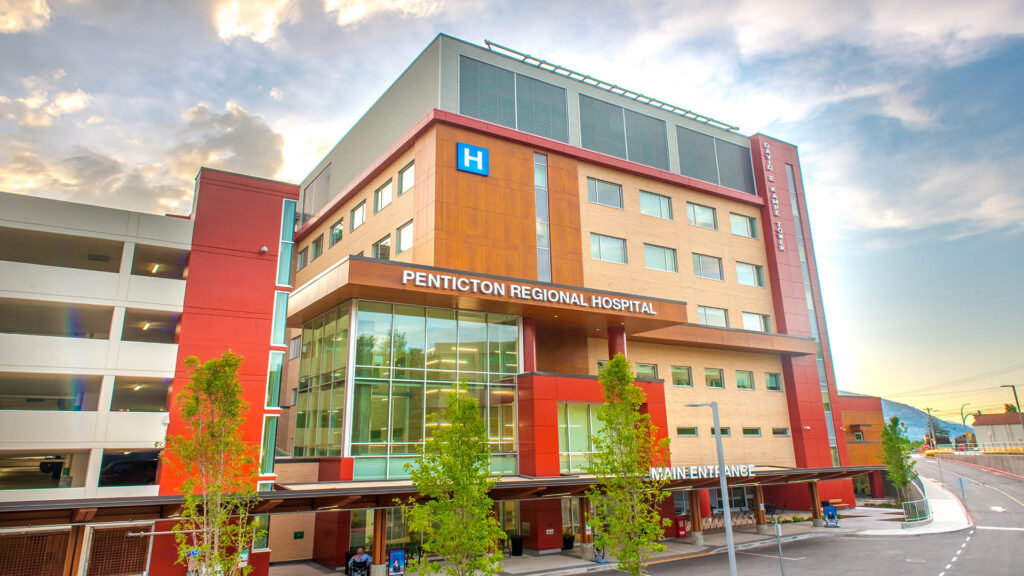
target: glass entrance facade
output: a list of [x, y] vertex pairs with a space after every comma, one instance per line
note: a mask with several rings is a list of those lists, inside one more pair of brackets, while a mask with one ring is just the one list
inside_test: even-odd
[[355, 458], [354, 479], [408, 478], [404, 465], [414, 460], [432, 431], [443, 425], [448, 392], [456, 391], [476, 397], [488, 425], [494, 471], [506, 474], [516, 473], [516, 376], [520, 370], [519, 356], [520, 318], [515, 316], [361, 300], [346, 303], [309, 322], [303, 328], [296, 424], [295, 456], [350, 455]]

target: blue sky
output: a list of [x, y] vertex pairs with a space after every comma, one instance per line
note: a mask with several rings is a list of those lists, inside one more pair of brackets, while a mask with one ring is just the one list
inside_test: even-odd
[[1024, 283], [1024, 120], [1019, 107], [1024, 88], [1024, 6], [1021, 2], [741, 0], [713, 2], [473, 2], [434, 0], [316, 0], [120, 1], [0, 0], [0, 190], [155, 212], [187, 210], [195, 172], [202, 165], [299, 182], [436, 33], [444, 32], [479, 44], [488, 39], [739, 126], [744, 134], [762, 132], [799, 145], [839, 387], [957, 413], [962, 403], [991, 410], [1012, 398], [999, 384], [1024, 383], [1024, 366], [967, 382], [962, 379], [1021, 363], [1024, 311], [1019, 294]]

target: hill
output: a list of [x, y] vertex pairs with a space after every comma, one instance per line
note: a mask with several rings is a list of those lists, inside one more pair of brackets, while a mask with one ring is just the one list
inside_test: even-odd
[[[881, 398], [883, 414], [887, 421], [893, 416], [898, 417], [907, 427], [908, 439], [913, 440], [922, 440], [926, 434], [928, 416], [926, 412], [917, 408], [901, 403]], [[942, 420], [946, 424], [952, 438], [963, 433], [963, 422]], [[973, 432], [973, 428], [968, 424], [967, 430]]]

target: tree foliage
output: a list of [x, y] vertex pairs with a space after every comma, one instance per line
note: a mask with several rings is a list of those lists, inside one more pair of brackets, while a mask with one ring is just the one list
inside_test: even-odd
[[668, 440], [657, 438], [657, 429], [651, 424], [649, 415], [640, 413], [645, 399], [644, 391], [633, 384], [634, 376], [629, 363], [623, 355], [617, 353], [598, 374], [605, 400], [596, 413], [603, 429], [593, 438], [594, 452], [587, 470], [596, 477], [598, 484], [587, 493], [595, 504], [594, 520], [598, 528], [598, 543], [617, 559], [619, 569], [634, 576], [646, 574], [646, 560], [652, 553], [665, 549], [659, 542], [664, 533], [659, 504], [669, 495], [662, 490], [666, 481], [649, 477], [650, 467], [663, 463], [667, 456]]
[[247, 550], [258, 535], [257, 523], [248, 513], [249, 506], [256, 500], [257, 450], [243, 440], [240, 433], [247, 407], [237, 375], [243, 359], [228, 350], [219, 358], [202, 363], [194, 356], [187, 358], [186, 365], [192, 373], [191, 381], [177, 397], [181, 418], [185, 425], [185, 434], [170, 437], [164, 455], [165, 463], [185, 477], [183, 488], [185, 502], [180, 521], [174, 527], [179, 563], [187, 564], [190, 552], [195, 553], [199, 574], [206, 576], [241, 576], [249, 573], [253, 567], [238, 567], [242, 551]]
[[486, 423], [476, 399], [464, 396], [464, 385], [460, 384], [455, 392], [448, 392], [446, 413], [429, 416], [436, 426], [432, 435], [426, 441], [423, 454], [417, 463], [407, 464], [413, 484], [421, 496], [421, 500], [411, 499], [402, 506], [410, 532], [423, 534], [424, 557], [441, 556], [445, 563], [413, 560], [408, 564], [411, 571], [424, 574], [444, 573], [450, 576], [493, 575], [500, 573], [502, 556], [499, 543], [505, 536], [493, 512], [493, 502], [488, 493], [498, 480], [490, 472], [491, 451], [488, 444]]
[[883, 461], [886, 467], [886, 476], [896, 489], [901, 500], [906, 500], [906, 489], [910, 482], [918, 476], [914, 468], [915, 464], [911, 458], [911, 443], [908, 439], [901, 422], [898, 417], [892, 416], [883, 428], [881, 445]]
[[1005, 405], [1004, 403], [1004, 409], [1005, 413], [1017, 413], [1017, 408], [1015, 404], [1006, 403]]

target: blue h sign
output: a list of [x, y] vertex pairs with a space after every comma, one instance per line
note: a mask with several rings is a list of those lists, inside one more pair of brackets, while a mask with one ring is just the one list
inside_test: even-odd
[[489, 158], [488, 149], [461, 143], [457, 143], [457, 170], [463, 171], [485, 176], [489, 176]]

